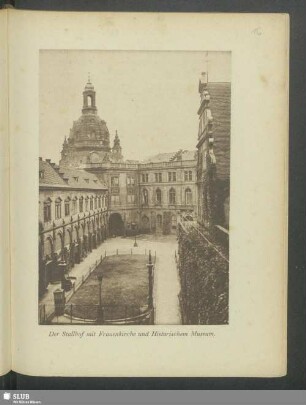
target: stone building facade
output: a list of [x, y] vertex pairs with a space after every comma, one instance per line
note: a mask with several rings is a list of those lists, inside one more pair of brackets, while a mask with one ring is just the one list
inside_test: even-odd
[[160, 232], [167, 234], [176, 231], [176, 225], [179, 215], [196, 216], [197, 207], [196, 166], [196, 151], [179, 151], [172, 153], [163, 153], [143, 162], [123, 160], [122, 149], [117, 131], [111, 149], [109, 132], [105, 122], [98, 117], [95, 99], [95, 91], [93, 86], [89, 81], [85, 87], [83, 94], [83, 104], [82, 115], [78, 121], [74, 122], [68, 138], [64, 140], [61, 156], [60, 165], [61, 169], [78, 168], [94, 174], [102, 183], [107, 185], [109, 192], [108, 200], [109, 228], [110, 233], [116, 235], [133, 234], [137, 232]]
[[198, 201], [198, 220], [200, 224], [208, 228], [212, 228], [216, 225], [221, 229], [228, 230], [229, 224], [229, 206], [230, 184], [230, 109], [231, 87], [230, 83], [224, 82], [208, 82], [207, 75], [204, 71], [201, 76], [199, 83], [200, 105], [198, 112], [199, 118], [199, 125], [197, 149], [198, 150], [197, 171]]
[[64, 274], [68, 272], [70, 268], [81, 261], [108, 236], [108, 217], [107, 208], [108, 204], [107, 187], [93, 174], [81, 170], [61, 168], [49, 160], [39, 159], [39, 166], [39, 284], [39, 293], [43, 294], [49, 282], [61, 281]]

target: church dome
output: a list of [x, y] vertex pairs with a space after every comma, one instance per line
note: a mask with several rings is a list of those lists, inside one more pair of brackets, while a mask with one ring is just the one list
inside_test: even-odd
[[98, 115], [92, 114], [84, 114], [76, 121], [74, 121], [73, 126], [70, 133], [70, 139], [74, 141], [74, 143], [82, 143], [84, 146], [89, 145], [87, 146], [105, 147], [109, 148], [109, 139], [110, 135], [105, 121], [101, 119]]

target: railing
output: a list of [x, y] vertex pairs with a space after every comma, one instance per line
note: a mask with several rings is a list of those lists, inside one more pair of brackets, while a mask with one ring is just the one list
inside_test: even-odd
[[196, 160], [191, 160], [172, 161], [168, 162], [160, 162], [138, 163], [114, 163], [110, 162], [106, 163], [86, 163], [79, 166], [84, 169], [97, 168], [105, 168], [112, 169], [110, 168], [125, 169], [132, 169], [145, 170], [151, 168], [169, 168], [190, 167], [194, 167], [196, 164]]
[[[147, 306], [142, 307], [125, 305], [102, 305], [102, 308], [98, 305], [93, 305], [71, 304], [68, 303], [57, 307], [52, 317], [53, 318], [44, 318], [44, 314], [50, 312], [50, 305], [42, 304], [39, 307], [39, 313], [43, 316], [40, 319], [40, 324], [56, 325], [63, 324], [71, 324], [75, 325], [80, 324], [86, 325], [85, 324], [123, 325], [152, 324], [154, 309]], [[101, 308], [102, 310], [102, 319], [101, 316]]]
[[[118, 249], [111, 251], [107, 251], [105, 250], [103, 255], [101, 255], [99, 260], [96, 260], [93, 264], [89, 266], [88, 271], [80, 276], [78, 280], [74, 283], [72, 289], [65, 293], [65, 300], [66, 302], [65, 307], [71, 305], [69, 302], [73, 295], [85, 282], [88, 278], [103, 262], [107, 257], [112, 256], [123, 255], [144, 254], [145, 256], [149, 256], [149, 250], [147, 249], [141, 250], [137, 249], [136, 251], [132, 248], [128, 249]], [[51, 322], [51, 320], [56, 314], [55, 305], [39, 304], [39, 313], [38, 311], [39, 324], [47, 324]], [[152, 257], [152, 261], [155, 266], [156, 260], [156, 250]], [[82, 323], [91, 323], [91, 320], [85, 321]], [[142, 315], [139, 312], [138, 316]]]

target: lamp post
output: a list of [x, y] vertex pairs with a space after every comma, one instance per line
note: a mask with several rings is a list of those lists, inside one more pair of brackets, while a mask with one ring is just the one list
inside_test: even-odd
[[133, 223], [131, 225], [135, 232], [135, 239], [133, 247], [134, 245], [134, 247], [138, 247], [137, 240], [137, 232], [136, 225], [137, 224]]
[[147, 264], [149, 280], [149, 291], [148, 302], [148, 306], [151, 310], [153, 307], [153, 269], [154, 265], [152, 262], [151, 253], [151, 249], [149, 252], [149, 263]]
[[99, 324], [103, 324], [104, 320], [102, 302], [102, 285], [103, 275], [102, 271], [101, 271], [97, 273], [97, 278], [99, 282], [99, 305], [97, 317], [97, 323]]

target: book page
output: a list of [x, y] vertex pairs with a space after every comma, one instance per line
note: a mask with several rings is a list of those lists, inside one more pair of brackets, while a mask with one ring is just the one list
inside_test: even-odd
[[12, 277], [13, 369], [19, 373], [44, 376], [211, 376], [278, 377], [286, 374], [287, 236], [288, 66], [289, 18], [280, 14], [215, 14], [81, 13], [28, 12], [12, 10], [10, 14], [10, 94], [12, 221]]
[[0, 86], [1, 90], [0, 97], [0, 185], [1, 192], [0, 199], [0, 245], [1, 249], [0, 254], [0, 309], [1, 313], [0, 322], [0, 375], [5, 374], [11, 370], [10, 332], [10, 262], [9, 239], [9, 135], [8, 116], [9, 112], [8, 107], [8, 62], [7, 58], [8, 54], [8, 38], [7, 34], [8, 30], [8, 12], [5, 10], [1, 10], [0, 15]]

